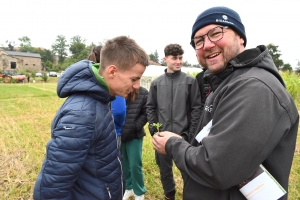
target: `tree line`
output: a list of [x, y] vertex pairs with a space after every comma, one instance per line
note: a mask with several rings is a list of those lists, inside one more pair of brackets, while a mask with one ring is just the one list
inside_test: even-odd
[[[25, 36], [18, 38], [19, 42], [20, 42], [18, 51], [25, 52], [38, 53], [41, 55], [42, 65], [45, 71], [58, 71], [63, 70], [72, 64], [79, 61], [79, 60], [86, 59], [89, 54], [94, 46], [99, 45], [103, 45], [104, 42], [98, 42], [98, 44], [92, 43], [88, 45], [85, 39], [78, 35], [71, 38], [69, 42], [64, 35], [58, 35], [55, 40], [50, 49], [32, 47], [31, 43], [31, 39], [27, 36]], [[292, 66], [288, 63], [284, 63], [284, 61], [280, 58], [282, 54], [280, 53], [279, 46], [272, 44], [268, 44], [267, 46], [275, 64], [277, 68], [282, 71], [293, 71]], [[163, 57], [160, 61], [158, 51], [156, 50], [149, 55], [149, 59], [154, 62], [166, 66], [166, 64], [163, 59]], [[6, 45], [1, 45], [3, 49], [13, 51], [17, 50], [15, 48], [16, 44], [14, 41], [10, 41], [6, 40]], [[202, 67], [198, 64], [191, 64], [187, 62], [189, 61], [184, 61], [183, 66]], [[295, 71], [300, 74], [300, 61], [298, 60], [297, 67]], [[55, 62], [55, 54], [58, 58], [58, 63]]]
[[[13, 51], [28, 52], [35, 53], [39, 53], [41, 56], [42, 65], [45, 71], [59, 71], [63, 70], [72, 64], [79, 61], [79, 60], [86, 59], [93, 47], [97, 45], [101, 45], [101, 43], [97, 44], [92, 43], [89, 45], [86, 44], [86, 40], [80, 36], [77, 35], [71, 38], [69, 43], [65, 36], [61, 35], [57, 35], [56, 39], [52, 45], [51, 44], [51, 49], [47, 49], [38, 47], [32, 47], [31, 43], [31, 39], [27, 36], [25, 36], [18, 38], [19, 43], [19, 48], [15, 48], [16, 44], [14, 41], [6, 41], [6, 45], [1, 45], [3, 49]], [[56, 55], [58, 58], [57, 63], [55, 59]]]

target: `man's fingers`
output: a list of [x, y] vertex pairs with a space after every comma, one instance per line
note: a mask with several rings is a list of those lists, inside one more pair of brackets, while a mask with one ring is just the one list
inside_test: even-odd
[[157, 145], [156, 138], [157, 136], [154, 135], [152, 141], [152, 142], [154, 149], [157, 149]]

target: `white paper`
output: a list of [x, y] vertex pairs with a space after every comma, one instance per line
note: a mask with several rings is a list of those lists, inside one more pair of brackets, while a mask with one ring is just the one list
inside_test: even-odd
[[207, 125], [203, 127], [203, 129], [199, 132], [195, 138], [199, 143], [201, 142], [204, 137], [208, 136], [209, 133], [212, 126], [212, 119]]
[[264, 171], [240, 189], [240, 192], [249, 200], [262, 200], [266, 199], [271, 200], [277, 200], [281, 197], [286, 194], [286, 192], [282, 187], [266, 169], [261, 165], [260, 166], [263, 170]]

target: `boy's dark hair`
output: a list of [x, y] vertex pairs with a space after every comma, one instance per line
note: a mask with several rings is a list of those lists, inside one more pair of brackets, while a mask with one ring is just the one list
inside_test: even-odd
[[182, 48], [179, 44], [170, 44], [166, 46], [164, 50], [165, 56], [169, 56], [170, 55], [175, 56], [182, 55], [184, 54], [184, 50]]

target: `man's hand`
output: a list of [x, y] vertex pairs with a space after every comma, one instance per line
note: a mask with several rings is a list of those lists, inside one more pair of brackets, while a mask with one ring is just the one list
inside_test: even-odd
[[153, 143], [154, 148], [158, 153], [162, 154], [166, 154], [165, 148], [166, 142], [167, 142], [169, 138], [174, 136], [176, 137], [183, 138], [179, 135], [171, 132], [166, 131], [164, 132], [159, 132], [153, 135], [152, 143]]

